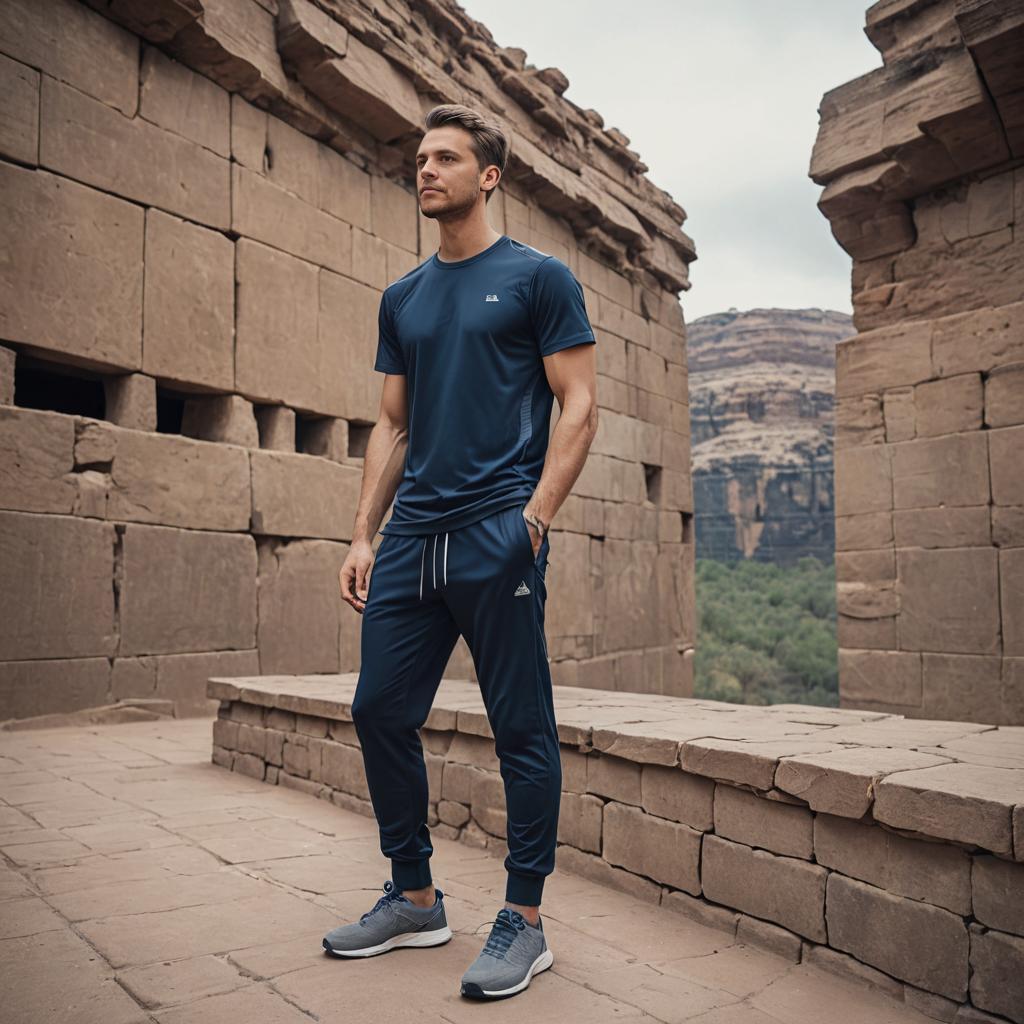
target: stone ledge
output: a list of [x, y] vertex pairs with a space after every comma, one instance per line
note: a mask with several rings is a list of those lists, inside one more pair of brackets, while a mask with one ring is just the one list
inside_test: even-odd
[[[715, 701], [555, 686], [554, 695], [560, 742], [585, 752], [598, 751], [633, 763], [681, 767], [685, 772], [757, 791], [769, 799], [802, 804], [817, 812], [858, 819], [866, 816], [895, 830], [979, 848], [1005, 858], [1024, 861], [1024, 728], [905, 718], [901, 715], [789, 704], [755, 707]], [[210, 678], [207, 696], [349, 723], [358, 674]], [[441, 685], [424, 728], [493, 738], [476, 682], [446, 678]]]
[[[876, 986], [941, 1020], [1006, 1020], [1024, 1024], [1014, 1006], [1024, 1006], [1024, 865], [1014, 861], [1012, 823], [1022, 804], [1021, 729], [905, 719], [898, 715], [791, 705], [755, 708], [709, 701], [556, 686], [563, 788], [559, 812], [556, 866], [731, 932], [739, 941], [820, 965]], [[207, 695], [222, 702], [213, 729], [212, 761], [243, 775], [303, 791], [373, 818], [351, 706], [359, 676], [355, 674], [210, 679]], [[507, 853], [504, 786], [477, 683], [445, 679], [421, 733], [428, 780], [428, 823], [432, 835], [461, 841], [503, 858]]]

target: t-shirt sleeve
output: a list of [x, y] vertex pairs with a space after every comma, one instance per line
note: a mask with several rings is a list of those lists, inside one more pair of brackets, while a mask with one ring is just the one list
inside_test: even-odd
[[531, 280], [529, 297], [532, 322], [541, 354], [545, 356], [564, 348], [584, 343], [595, 343], [596, 339], [586, 311], [582, 287], [566, 264], [553, 255], [540, 262]]
[[387, 289], [381, 295], [378, 316], [378, 343], [374, 369], [388, 374], [407, 374], [402, 351], [397, 339]]

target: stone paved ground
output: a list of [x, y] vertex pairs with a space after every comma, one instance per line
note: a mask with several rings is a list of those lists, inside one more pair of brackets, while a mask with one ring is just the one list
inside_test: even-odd
[[481, 1005], [458, 996], [460, 975], [476, 956], [502, 899], [504, 875], [500, 860], [463, 844], [435, 838], [434, 877], [445, 892], [454, 941], [431, 950], [406, 949], [362, 961], [335, 960], [320, 948], [324, 932], [371, 907], [389, 871], [378, 847], [375, 822], [307, 795], [247, 779], [209, 763], [211, 720], [199, 719], [0, 733], [0, 979], [4, 1022], [212, 1024], [284, 1024], [303, 1021], [448, 1022], [531, 1020], [534, 1024], [639, 1020], [709, 1024], [817, 1024], [824, 1016], [850, 1024], [924, 1024], [930, 1020], [872, 988], [735, 942], [727, 934], [558, 870], [548, 879], [543, 913], [555, 964], [515, 998]]

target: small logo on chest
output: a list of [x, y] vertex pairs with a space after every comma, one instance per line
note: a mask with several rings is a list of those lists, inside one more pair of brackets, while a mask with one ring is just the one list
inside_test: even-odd
[[491, 302], [498, 302], [499, 298], [497, 294], [487, 294], [484, 301]]

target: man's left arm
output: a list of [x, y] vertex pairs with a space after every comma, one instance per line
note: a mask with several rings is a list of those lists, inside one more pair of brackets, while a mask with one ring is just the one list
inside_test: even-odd
[[[559, 406], [560, 414], [550, 438], [544, 465], [537, 487], [523, 510], [524, 516], [534, 514], [547, 527], [568, 495], [585, 462], [598, 425], [598, 410], [596, 394], [595, 344], [577, 344], [554, 352], [543, 359], [547, 379]], [[529, 521], [536, 555], [541, 541], [537, 530]]]

